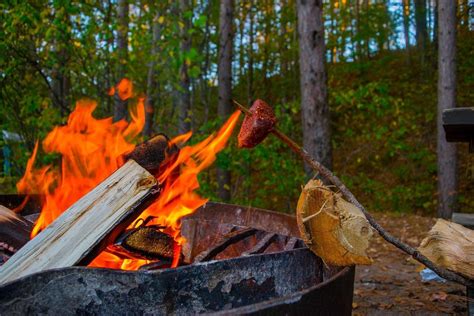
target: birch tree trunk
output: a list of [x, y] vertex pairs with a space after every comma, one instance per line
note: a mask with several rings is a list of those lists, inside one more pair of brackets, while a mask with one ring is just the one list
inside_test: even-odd
[[[118, 0], [117, 12], [118, 16], [117, 44], [118, 59], [117, 77], [118, 81], [127, 76], [126, 75], [126, 70], [128, 58], [128, 34], [129, 12], [129, 7], [128, 0]], [[120, 98], [117, 91], [114, 96], [114, 110], [113, 121], [115, 122], [126, 118], [127, 110], [127, 101]]]
[[[180, 134], [188, 132], [191, 128], [191, 120], [190, 115], [191, 105], [190, 84], [190, 80], [188, 72], [188, 65], [184, 59], [180, 69], [179, 78], [180, 76], [180, 90], [178, 93], [178, 130]], [[191, 10], [191, 0], [180, 0], [180, 9], [183, 22], [184, 25], [181, 30], [181, 53], [185, 54], [191, 50], [191, 39], [188, 32], [191, 27], [191, 21], [190, 17], [185, 17], [187, 11]]]
[[438, 23], [439, 27], [438, 34], [438, 105], [437, 128], [437, 153], [439, 204], [438, 205], [438, 216], [442, 218], [451, 218], [456, 197], [457, 181], [457, 157], [455, 144], [446, 142], [445, 133], [442, 124], [442, 110], [456, 107], [456, 64], [455, 60], [456, 50], [456, 1], [439, 1], [438, 6]]
[[[220, 118], [224, 119], [229, 116], [232, 110], [232, 99], [232, 68], [233, 32], [233, 0], [222, 0], [220, 3], [219, 28], [219, 45], [218, 68], [218, 114]], [[230, 200], [230, 184], [231, 176], [230, 171], [219, 167], [217, 168], [218, 194], [219, 198], [225, 201]]]
[[[329, 111], [327, 99], [327, 80], [325, 68], [325, 52], [323, 14], [322, 1], [316, 0], [297, 0], [300, 70], [301, 94], [301, 109], [303, 128], [303, 141], [304, 147], [308, 152], [325, 166], [330, 169], [332, 165], [332, 159], [330, 133]], [[307, 165], [304, 170], [310, 175], [311, 170]]]

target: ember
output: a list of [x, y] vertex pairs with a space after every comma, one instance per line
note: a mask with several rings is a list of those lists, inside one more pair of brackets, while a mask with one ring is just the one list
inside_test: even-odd
[[[123, 120], [113, 123], [112, 118], [96, 119], [92, 115], [97, 106], [96, 102], [89, 100], [78, 101], [75, 109], [71, 114], [66, 125], [55, 128], [43, 141], [42, 148], [47, 153], [60, 153], [62, 158], [60, 168], [49, 165], [38, 169], [34, 167], [39, 148], [38, 142], [28, 163], [24, 176], [17, 184], [18, 192], [28, 194], [40, 194], [43, 198], [41, 214], [38, 219], [31, 234], [32, 238], [52, 222], [65, 210], [124, 164], [128, 154], [136, 147], [132, 143], [137, 140], [145, 121], [144, 99], [140, 97], [130, 113], [131, 118], [130, 123]], [[192, 213], [208, 201], [194, 192], [199, 188], [198, 175], [202, 170], [210, 166], [216, 160], [216, 154], [224, 148], [238, 120], [239, 112], [235, 112], [216, 134], [193, 146], [184, 146], [169, 164], [159, 170], [153, 170], [162, 188], [159, 198], [140, 215], [139, 219], [143, 220], [152, 216], [153, 220], [146, 225], [164, 226], [163, 233], [167, 234], [175, 240], [173, 266], [177, 266], [180, 254], [180, 248], [185, 240], [180, 233], [180, 218]], [[104, 250], [91, 262], [89, 266], [134, 270], [145, 264], [149, 264], [150, 260], [135, 258], [123, 258]], [[121, 99], [129, 99], [133, 96], [132, 83], [124, 78], [117, 87]], [[171, 146], [184, 145], [193, 134], [190, 132], [168, 141]]]

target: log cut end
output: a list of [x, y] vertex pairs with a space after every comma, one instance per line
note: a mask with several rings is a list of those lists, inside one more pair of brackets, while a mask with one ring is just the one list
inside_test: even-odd
[[359, 209], [352, 204], [344, 200], [340, 195], [335, 193], [318, 180], [310, 180], [303, 189], [298, 202], [297, 209], [297, 221], [301, 236], [309, 248], [320, 257], [327, 264], [339, 266], [347, 266], [357, 264], [372, 264], [372, 259], [368, 257], [366, 252], [369, 247], [371, 238], [373, 234], [373, 230], [363, 214]]
[[171, 145], [167, 136], [163, 134], [159, 134], [145, 142], [140, 144], [136, 146], [134, 150], [129, 153], [124, 155], [125, 160], [133, 159], [141, 166], [151, 173], [156, 175], [161, 167], [162, 169], [170, 157], [171, 157], [178, 152], [178, 148], [174, 145]]
[[442, 219], [438, 219], [436, 223], [432, 228], [425, 239], [421, 243], [418, 249], [422, 254], [438, 265], [442, 267], [465, 276], [470, 279], [474, 279], [474, 231], [452, 222]]

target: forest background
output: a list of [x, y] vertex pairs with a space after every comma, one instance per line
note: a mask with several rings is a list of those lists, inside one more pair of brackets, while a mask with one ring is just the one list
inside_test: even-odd
[[[79, 1], [3, 1], [0, 5], [0, 121], [3, 171], [0, 177], [0, 193], [13, 193], [36, 141], [43, 139], [54, 126], [65, 123], [77, 100], [87, 96], [98, 101], [95, 117], [117, 116], [117, 100], [107, 92], [123, 77], [131, 78], [137, 94], [147, 95], [146, 105], [150, 116], [140, 141], [160, 131], [172, 137], [190, 128], [195, 133], [190, 142], [195, 143], [216, 130], [226, 117], [218, 111], [218, 58], [222, 43], [219, 39], [219, 16], [223, 6], [219, 1], [194, 0], [164, 1], [135, 0]], [[323, 0], [324, 35], [332, 152], [332, 168], [369, 210], [436, 214], [438, 193], [436, 151], [438, 20], [438, 0]], [[275, 108], [281, 130], [303, 144], [301, 116], [300, 65], [296, 0], [250, 1], [224, 1], [233, 8], [231, 65], [232, 81], [232, 98], [249, 106], [257, 97], [265, 100]], [[202, 173], [200, 194], [213, 200], [229, 200], [233, 203], [261, 207], [284, 212], [293, 212], [302, 186], [308, 178], [299, 159], [277, 140], [270, 138], [251, 151], [237, 149], [235, 138], [226, 150], [220, 154], [214, 167]], [[447, 0], [456, 4], [456, 40], [457, 106], [474, 107], [474, 2], [466, 0]], [[458, 145], [458, 185], [456, 210], [474, 212], [474, 155], [469, 155], [467, 145]], [[57, 162], [58, 155], [39, 155], [38, 164]], [[228, 174], [224, 184], [217, 181], [216, 168]]]

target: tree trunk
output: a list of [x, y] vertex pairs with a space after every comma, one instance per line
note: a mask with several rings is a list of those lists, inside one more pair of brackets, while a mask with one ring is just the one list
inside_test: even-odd
[[433, 36], [433, 45], [435, 49], [438, 47], [438, 31], [439, 27], [438, 18], [439, 17], [438, 13], [439, 1], [437, 0], [435, 0], [434, 9], [434, 16], [433, 29], [434, 27]]
[[463, 30], [469, 31], [469, 30], [470, 10], [474, 9], [474, 7], [472, 8], [470, 8], [471, 5], [474, 6], [474, 4], [470, 4], [469, 1], [470, 0], [463, 0], [462, 3], [463, 8], [462, 15], [462, 21], [463, 21], [461, 30], [462, 29]]
[[410, 7], [410, 0], [403, 0], [403, 21], [404, 31], [405, 47], [408, 52], [410, 46], [409, 37], [409, 27]]
[[335, 23], [336, 23], [335, 19], [335, 1], [330, 1], [330, 29], [328, 33], [328, 44], [330, 47], [330, 54], [331, 58], [330, 61], [332, 63], [336, 63], [337, 61], [337, 33]]
[[[70, 73], [67, 65], [69, 57], [68, 48], [70, 44], [70, 36], [66, 33], [58, 29], [58, 34], [55, 40], [55, 44], [53, 48], [55, 54], [56, 60], [51, 73], [52, 81], [52, 96], [53, 104], [59, 109], [62, 116], [67, 115], [70, 110]], [[60, 23], [70, 26], [71, 24], [69, 15], [58, 9], [60, 9], [59, 5], [55, 5], [54, 10], [55, 16], [55, 20]]]
[[360, 30], [361, 32], [360, 23], [360, 0], [357, 0], [355, 1], [356, 5], [356, 9], [355, 7], [356, 15], [356, 22], [355, 20], [356, 26], [357, 43], [356, 50], [356, 55], [358, 60], [361, 60], [362, 56], [362, 44]]
[[455, 144], [446, 142], [445, 133], [442, 124], [442, 110], [456, 107], [456, 64], [455, 60], [456, 50], [456, 5], [455, 1], [439, 1], [438, 6], [438, 25], [439, 23], [438, 40], [439, 44], [438, 51], [438, 96], [437, 143], [438, 185], [439, 197], [438, 212], [438, 216], [442, 218], [451, 218], [456, 197], [457, 181], [457, 157]]
[[157, 75], [155, 67], [156, 67], [156, 60], [158, 57], [158, 43], [160, 35], [160, 26], [158, 21], [160, 16], [159, 11], [155, 8], [156, 12], [152, 22], [152, 32], [151, 55], [151, 60], [149, 64], [147, 79], [147, 95], [145, 109], [145, 124], [143, 132], [143, 136], [149, 137], [153, 134], [154, 112], [154, 104], [156, 100], [157, 96], [157, 86], [156, 77]]
[[[180, 70], [180, 90], [178, 94], [178, 112], [179, 110], [178, 129], [179, 133], [187, 133], [191, 128], [191, 121], [190, 114], [191, 107], [190, 84], [190, 80], [188, 72], [188, 66], [186, 60], [183, 60]], [[190, 17], [184, 17], [187, 11], [191, 10], [191, 0], [180, 0], [180, 8], [182, 19], [184, 25], [181, 29], [181, 53], [185, 54], [191, 50], [191, 39], [188, 32], [191, 27], [191, 21]]]
[[[232, 90], [232, 62], [233, 36], [233, 0], [222, 0], [220, 3], [219, 28], [219, 45], [218, 68], [218, 114], [221, 119], [224, 119], [229, 116], [232, 110], [232, 98], [231, 94]], [[219, 167], [217, 168], [218, 194], [219, 198], [225, 201], [230, 200], [230, 182], [231, 176], [230, 171]]]
[[[129, 12], [129, 7], [128, 0], [118, 0], [118, 5], [117, 9], [118, 17], [117, 44], [118, 61], [117, 78], [117, 82], [118, 82], [127, 75], [128, 49], [128, 34]], [[117, 91], [114, 96], [114, 110], [113, 121], [115, 122], [126, 118], [127, 112], [127, 101], [120, 98]]]
[[418, 50], [423, 53], [425, 52], [427, 41], [427, 25], [426, 4], [426, 0], [415, 0], [415, 13], [416, 35], [416, 42]]
[[[329, 110], [327, 99], [327, 80], [325, 68], [325, 52], [323, 14], [322, 1], [314, 0], [297, 0], [299, 44], [301, 95], [301, 109], [303, 128], [303, 143], [306, 150], [326, 167], [331, 169], [332, 163], [332, 159], [330, 133]], [[310, 168], [306, 166], [306, 172], [310, 174]]]
[[365, 52], [367, 59], [370, 59], [370, 36], [367, 31], [370, 27], [369, 10], [370, 5], [369, 0], [364, 0], [365, 18], [366, 27], [365, 42], [365, 48], [366, 52]]
[[253, 54], [254, 32], [254, 6], [255, 4], [253, 0], [250, 0], [251, 2], [249, 10], [249, 31], [248, 66], [248, 78], [247, 95], [248, 99], [247, 102], [250, 106], [252, 104], [254, 96], [253, 81], [253, 72], [254, 68], [253, 61]]
[[[211, 38], [210, 29], [210, 22], [207, 18], [204, 31], [203, 48], [204, 60], [201, 67], [200, 79], [201, 101], [203, 105], [204, 111], [204, 125], [208, 124], [209, 116], [209, 109], [210, 105], [209, 98], [210, 95], [208, 81], [208, 75], [211, 58], [210, 45], [210, 36]], [[208, 16], [211, 14], [212, 7], [210, 2], [208, 2], [204, 13]]]

